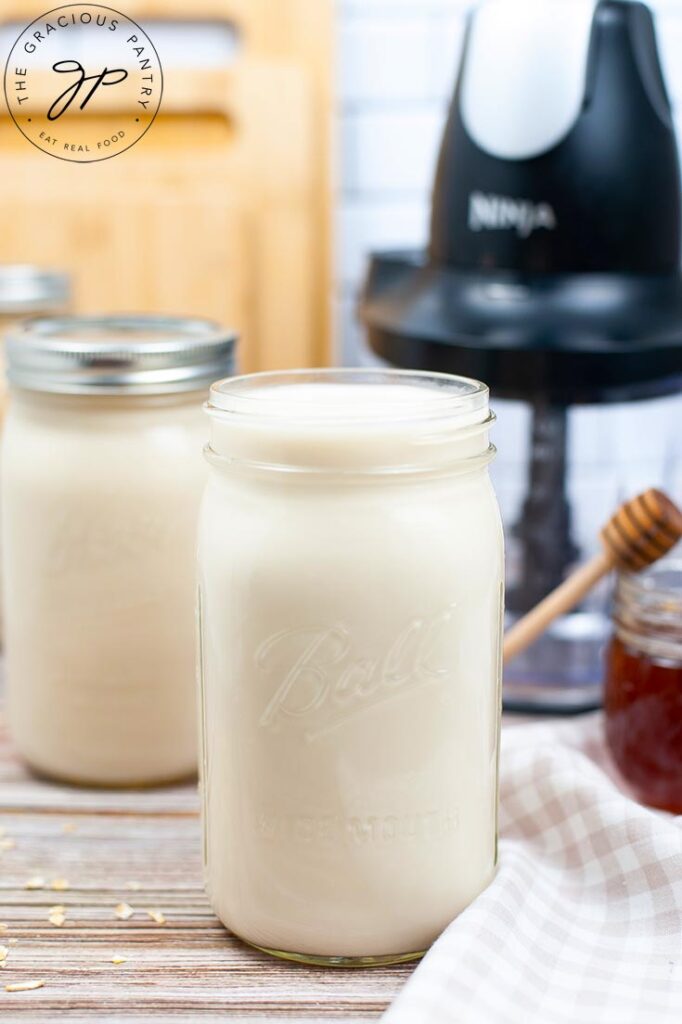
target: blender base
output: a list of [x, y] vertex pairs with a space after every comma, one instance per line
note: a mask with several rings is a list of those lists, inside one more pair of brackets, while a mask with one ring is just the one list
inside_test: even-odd
[[[515, 659], [505, 671], [503, 695], [503, 710], [528, 714], [574, 715], [594, 711], [602, 706], [603, 695], [604, 653], [611, 629], [608, 615], [596, 611], [573, 613], [560, 619], [527, 651]], [[510, 615], [506, 618], [508, 626], [513, 624], [515, 617]]]

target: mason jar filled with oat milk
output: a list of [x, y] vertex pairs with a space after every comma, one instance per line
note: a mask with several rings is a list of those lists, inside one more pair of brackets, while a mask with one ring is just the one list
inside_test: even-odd
[[157, 784], [192, 775], [196, 769], [195, 628], [195, 540], [198, 509], [206, 473], [201, 453], [208, 431], [202, 406], [211, 380], [232, 370], [235, 338], [208, 321], [173, 318], [116, 316], [101, 318], [74, 317], [30, 321], [10, 336], [7, 347], [11, 401], [5, 429], [2, 464], [2, 511], [9, 723], [18, 752], [36, 771], [65, 781], [113, 786]]
[[[6, 376], [5, 340], [7, 335], [23, 318], [40, 315], [66, 313], [70, 302], [70, 280], [68, 275], [59, 271], [42, 269], [31, 265], [15, 264], [0, 264], [0, 433], [6, 412], [8, 391]], [[0, 641], [2, 640], [3, 624], [2, 608], [0, 603]]]
[[489, 478], [491, 414], [485, 385], [461, 378], [393, 371], [337, 370], [261, 374], [216, 383], [210, 393], [210, 472], [199, 527], [200, 663], [203, 745], [201, 763], [206, 881], [212, 905], [224, 924], [248, 943], [285, 958], [328, 964], [385, 963], [418, 957], [491, 880], [495, 869], [503, 588], [503, 546], [499, 512]]

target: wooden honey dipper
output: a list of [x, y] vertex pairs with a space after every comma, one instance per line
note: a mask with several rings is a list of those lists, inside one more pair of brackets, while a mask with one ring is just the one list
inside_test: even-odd
[[682, 538], [682, 511], [660, 490], [650, 490], [635, 499], [624, 504], [601, 532], [601, 539], [604, 550], [577, 571], [506, 633], [504, 643], [504, 660], [506, 664], [536, 641], [554, 620], [576, 607], [580, 602], [603, 577], [615, 569], [630, 572], [640, 572], [670, 552]]

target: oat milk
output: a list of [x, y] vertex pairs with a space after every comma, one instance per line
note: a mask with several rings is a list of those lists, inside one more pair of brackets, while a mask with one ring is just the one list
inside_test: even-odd
[[211, 389], [211, 474], [202, 509], [199, 539], [203, 756], [202, 761], [206, 880], [212, 904], [224, 923], [245, 940], [270, 951], [330, 962], [394, 960], [421, 953], [492, 879], [495, 863], [503, 555], [499, 513], [486, 468], [490, 458], [487, 389], [473, 382], [427, 375], [354, 371], [319, 371], [242, 378]]
[[197, 513], [207, 470], [201, 453], [208, 431], [202, 404], [218, 365], [230, 369], [233, 342], [211, 324], [173, 319], [67, 318], [36, 323], [8, 343], [12, 397], [6, 426], [2, 464], [2, 502], [9, 720], [15, 745], [26, 761], [40, 772], [67, 781], [104, 785], [148, 785], [190, 776], [196, 770], [195, 623], [195, 553]]

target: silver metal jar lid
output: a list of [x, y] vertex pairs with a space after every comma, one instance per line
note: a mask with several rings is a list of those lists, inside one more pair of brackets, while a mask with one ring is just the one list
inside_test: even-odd
[[29, 314], [58, 312], [68, 305], [71, 291], [69, 275], [62, 272], [42, 269], [34, 266], [17, 264], [18, 265], [0, 265], [0, 316], [21, 316]]
[[6, 345], [9, 383], [15, 387], [34, 391], [77, 394], [164, 394], [204, 389], [215, 381], [233, 372], [237, 335], [208, 320], [138, 315], [91, 317], [84, 316], [39, 318], [26, 321], [9, 334]]

